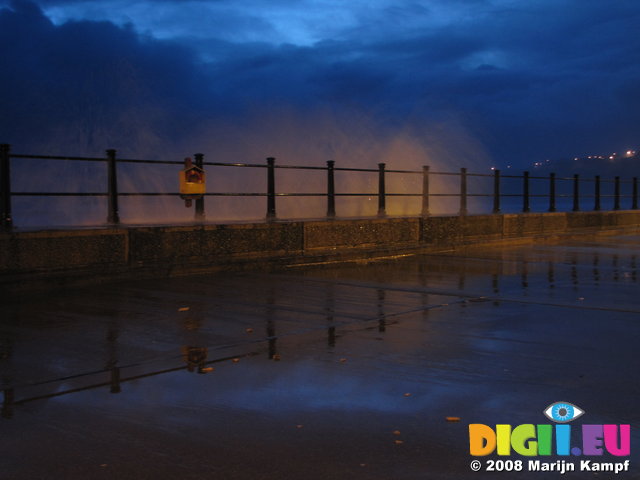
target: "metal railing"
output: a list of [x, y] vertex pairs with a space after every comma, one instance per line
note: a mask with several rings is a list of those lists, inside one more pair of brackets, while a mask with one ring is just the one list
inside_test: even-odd
[[[492, 214], [501, 213], [503, 199], [521, 199], [521, 212], [531, 212], [531, 199], [547, 198], [548, 204], [546, 211], [556, 212], [558, 199], [572, 199], [572, 211], [580, 211], [582, 202], [587, 199], [593, 199], [593, 211], [603, 210], [603, 199], [612, 199], [610, 210], [621, 210], [623, 199], [630, 200], [628, 208], [638, 210], [638, 186], [637, 177], [624, 181], [618, 176], [612, 179], [604, 179], [599, 176], [592, 178], [581, 178], [578, 173], [570, 177], [558, 177], [554, 172], [546, 176], [532, 176], [527, 170], [521, 175], [502, 175], [500, 170], [494, 170], [491, 174], [471, 173], [465, 167], [456, 172], [432, 171], [429, 166], [423, 166], [421, 170], [401, 170], [387, 169], [385, 163], [379, 163], [375, 169], [365, 168], [337, 167], [334, 160], [328, 160], [324, 166], [277, 165], [275, 157], [268, 157], [265, 164], [206, 162], [202, 153], [194, 154], [196, 166], [202, 167], [220, 167], [266, 169], [267, 188], [265, 192], [207, 192], [195, 202], [195, 221], [205, 221], [205, 197], [266, 197], [266, 221], [277, 220], [276, 201], [277, 197], [326, 197], [326, 219], [333, 219], [337, 216], [336, 197], [377, 197], [377, 217], [387, 216], [387, 199], [391, 197], [410, 197], [421, 198], [421, 216], [431, 215], [431, 200], [443, 197], [457, 197], [459, 201], [458, 215], [469, 214], [468, 198], [487, 198], [493, 201]], [[104, 157], [87, 157], [13, 154], [9, 144], [0, 144], [0, 226], [3, 231], [11, 231], [14, 226], [12, 203], [12, 197], [106, 197], [107, 211], [106, 223], [110, 225], [120, 225], [119, 199], [123, 197], [180, 196], [178, 192], [120, 192], [118, 186], [118, 171], [121, 164], [171, 165], [182, 166], [183, 161], [133, 159], [119, 158], [115, 149], [106, 150]], [[93, 192], [67, 192], [15, 191], [11, 183], [12, 160], [30, 159], [50, 161], [97, 162], [106, 163], [106, 180], [105, 191]], [[286, 193], [276, 190], [276, 173], [277, 169], [291, 169], [301, 171], [326, 171], [326, 192]], [[378, 187], [376, 192], [336, 192], [336, 172], [376, 173]], [[421, 176], [422, 187], [420, 192], [387, 192], [387, 179], [389, 175], [399, 175], [412, 177]], [[432, 177], [459, 177], [458, 191], [432, 192]], [[469, 192], [469, 178], [488, 178], [494, 187], [478, 192]], [[557, 193], [558, 182], [571, 183], [572, 193]], [[522, 182], [521, 188], [504, 189], [504, 180], [517, 180]], [[547, 187], [532, 193], [531, 180], [546, 182]], [[602, 194], [602, 184], [613, 184], [613, 194]], [[581, 194], [581, 187], [592, 184], [593, 194]], [[628, 193], [622, 194], [622, 186], [627, 187]]]

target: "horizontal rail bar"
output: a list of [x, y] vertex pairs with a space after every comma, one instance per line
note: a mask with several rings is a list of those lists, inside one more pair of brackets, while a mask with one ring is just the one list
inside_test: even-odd
[[482, 177], [493, 178], [494, 174], [473, 173], [467, 173], [467, 176], [470, 177], [472, 176], [477, 177]]
[[327, 171], [328, 169], [327, 167], [309, 166], [286, 165], [285, 165], [275, 165], [274, 167], [277, 169], [289, 169], [310, 170], [320, 170]]
[[203, 162], [203, 165], [207, 166], [214, 166], [237, 167], [260, 168], [266, 168], [269, 166], [262, 164], [258, 164], [236, 163], [214, 162]]
[[368, 172], [379, 173], [379, 169], [369, 169], [359, 168], [339, 167], [335, 167], [334, 170], [337, 171], [347, 171], [364, 172]]
[[[12, 192], [12, 196], [108, 196], [106, 192], [101, 193], [97, 192]], [[176, 192], [119, 192], [118, 196], [179, 196], [183, 194]], [[201, 195], [210, 196], [266, 196], [266, 193], [252, 192], [206, 192]], [[296, 192], [294, 193], [276, 193], [275, 196], [327, 196], [324, 192], [315, 193], [311, 192]], [[337, 193], [336, 191], [335, 196], [376, 196], [377, 192], [363, 193]], [[386, 196], [396, 196], [421, 197], [422, 193], [388, 193], [387, 191]], [[460, 193], [430, 193], [430, 196], [444, 196], [459, 197]], [[476, 193], [468, 193], [467, 196], [472, 197], [492, 197], [494, 194]], [[549, 198], [549, 194], [530, 194], [530, 198]], [[501, 194], [501, 197], [522, 197], [521, 193], [515, 194]], [[573, 194], [557, 194], [557, 198], [572, 198]], [[611, 194], [601, 194], [600, 198], [613, 198], [617, 195]], [[594, 194], [581, 194], [580, 198], [595, 198]], [[619, 198], [632, 198], [633, 194], [620, 194]]]
[[[109, 160], [105, 157], [64, 156], [46, 155], [21, 154], [11, 153], [9, 158], [73, 161], [106, 162]], [[122, 163], [160, 164], [173, 165], [183, 165], [184, 161], [170, 160], [162, 160], [140, 159], [118, 158], [117, 162]], [[263, 164], [219, 162], [203, 162], [203, 165], [212, 166], [246, 167], [251, 168], [267, 168], [267, 165]], [[322, 170], [326, 171], [328, 167], [322, 166], [294, 165], [280, 165], [274, 165], [274, 168], [279, 169]], [[352, 171], [377, 173], [379, 169], [346, 167], [333, 167], [337, 171]], [[422, 174], [422, 170], [385, 169], [385, 173], [418, 174]], [[430, 175], [459, 176], [461, 172], [452, 172], [430, 171]], [[494, 174], [476, 173], [467, 173], [467, 176], [484, 177], [491, 178]], [[524, 175], [507, 175], [503, 174], [500, 178], [507, 178], [522, 179]], [[530, 179], [543, 180], [548, 180], [549, 176], [529, 176]], [[556, 180], [574, 181], [574, 177], [556, 177]], [[580, 178], [580, 182], [595, 182], [594, 178]], [[614, 183], [615, 179], [608, 179], [602, 178], [601, 183]], [[633, 184], [632, 180], [619, 179], [621, 184]]]
[[184, 161], [164, 160], [148, 160], [128, 159], [124, 159], [118, 158], [117, 163], [128, 163], [149, 164], [153, 164], [180, 165], [184, 165]]
[[10, 158], [36, 159], [39, 160], [57, 160], [80, 161], [107, 162], [107, 158], [86, 157], [64, 156], [53, 156], [35, 155], [15, 154], [11, 153]]
[[93, 192], [88, 192], [84, 193], [80, 192], [11, 192], [12, 196], [70, 196], [107, 196], [109, 193]]
[[418, 174], [422, 175], [424, 173], [421, 171], [409, 170], [385, 169], [385, 172], [390, 173], [412, 174]]
[[451, 176], [460, 176], [460, 172], [446, 172], [430, 171], [430, 175], [434, 175]]

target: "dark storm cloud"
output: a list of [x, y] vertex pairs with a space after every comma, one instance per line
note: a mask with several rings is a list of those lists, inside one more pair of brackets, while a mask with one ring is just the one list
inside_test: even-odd
[[202, 98], [194, 93], [204, 90], [196, 77], [193, 53], [181, 46], [140, 38], [131, 28], [119, 28], [108, 22], [71, 22], [55, 27], [33, 3], [15, 2], [11, 9], [0, 12], [0, 54], [3, 74], [0, 78], [0, 93], [4, 111], [0, 121], [4, 139], [19, 143], [36, 144], [59, 141], [101, 148], [119, 136], [129, 137], [120, 140], [139, 141], [138, 136], [157, 135], [180, 129], [181, 125], [172, 115], [183, 115], [199, 111]]
[[[0, 12], [0, 42], [2, 70], [0, 96], [5, 114], [0, 121], [3, 141], [32, 144], [64, 138], [95, 148], [111, 143], [145, 142], [150, 151], [187, 137], [191, 126], [213, 122], [239, 122], [252, 112], [285, 106], [307, 112], [321, 108], [369, 113], [377, 125], [392, 127], [430, 124], [452, 115], [464, 122], [497, 161], [531, 161], [549, 156], [570, 155], [635, 146], [639, 141], [638, 113], [640, 72], [640, 43], [634, 31], [640, 20], [640, 6], [635, 2], [606, 2], [577, 0], [521, 2], [501, 0], [410, 2], [355, 2], [347, 8], [341, 2], [325, 2], [323, 11], [311, 2], [301, 2], [296, 9], [287, 2], [248, 2], [241, 7], [230, 1], [84, 2], [41, 0], [39, 6], [57, 15], [55, 24], [33, 3], [18, 1]], [[113, 12], [108, 21], [97, 21], [104, 12]], [[136, 9], [156, 14], [136, 17]], [[73, 22], [60, 17], [67, 10]]]

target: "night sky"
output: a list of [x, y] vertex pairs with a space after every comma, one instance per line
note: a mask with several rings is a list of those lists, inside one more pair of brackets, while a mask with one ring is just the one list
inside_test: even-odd
[[287, 163], [318, 162], [332, 158], [345, 163], [367, 163], [418, 164], [525, 166], [541, 160], [637, 149], [640, 145], [640, 3], [636, 0], [439, 0], [418, 1], [390, 0], [313, 1], [255, 0], [103, 0], [95, 1], [49, 0], [0, 2], [0, 140], [22, 153], [101, 153], [108, 147], [130, 154], [164, 157], [204, 151], [209, 159], [246, 161], [273, 155]]

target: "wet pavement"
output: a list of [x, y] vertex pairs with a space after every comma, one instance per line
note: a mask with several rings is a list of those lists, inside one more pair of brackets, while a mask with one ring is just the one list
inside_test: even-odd
[[[0, 376], [4, 393], [0, 423], [0, 479], [392, 479], [529, 478], [640, 478], [639, 441], [640, 301], [639, 276], [640, 236], [619, 236], [554, 245], [469, 248], [455, 253], [399, 257], [380, 261], [291, 268], [272, 273], [235, 273], [112, 284], [3, 297], [0, 330]], [[557, 400], [572, 402], [586, 412], [578, 423], [631, 425], [631, 457], [602, 457], [603, 461], [632, 460], [629, 473], [566, 472], [484, 472], [487, 459], [526, 460], [519, 455], [482, 457], [483, 472], [470, 471], [468, 424], [551, 424], [541, 412]]]

